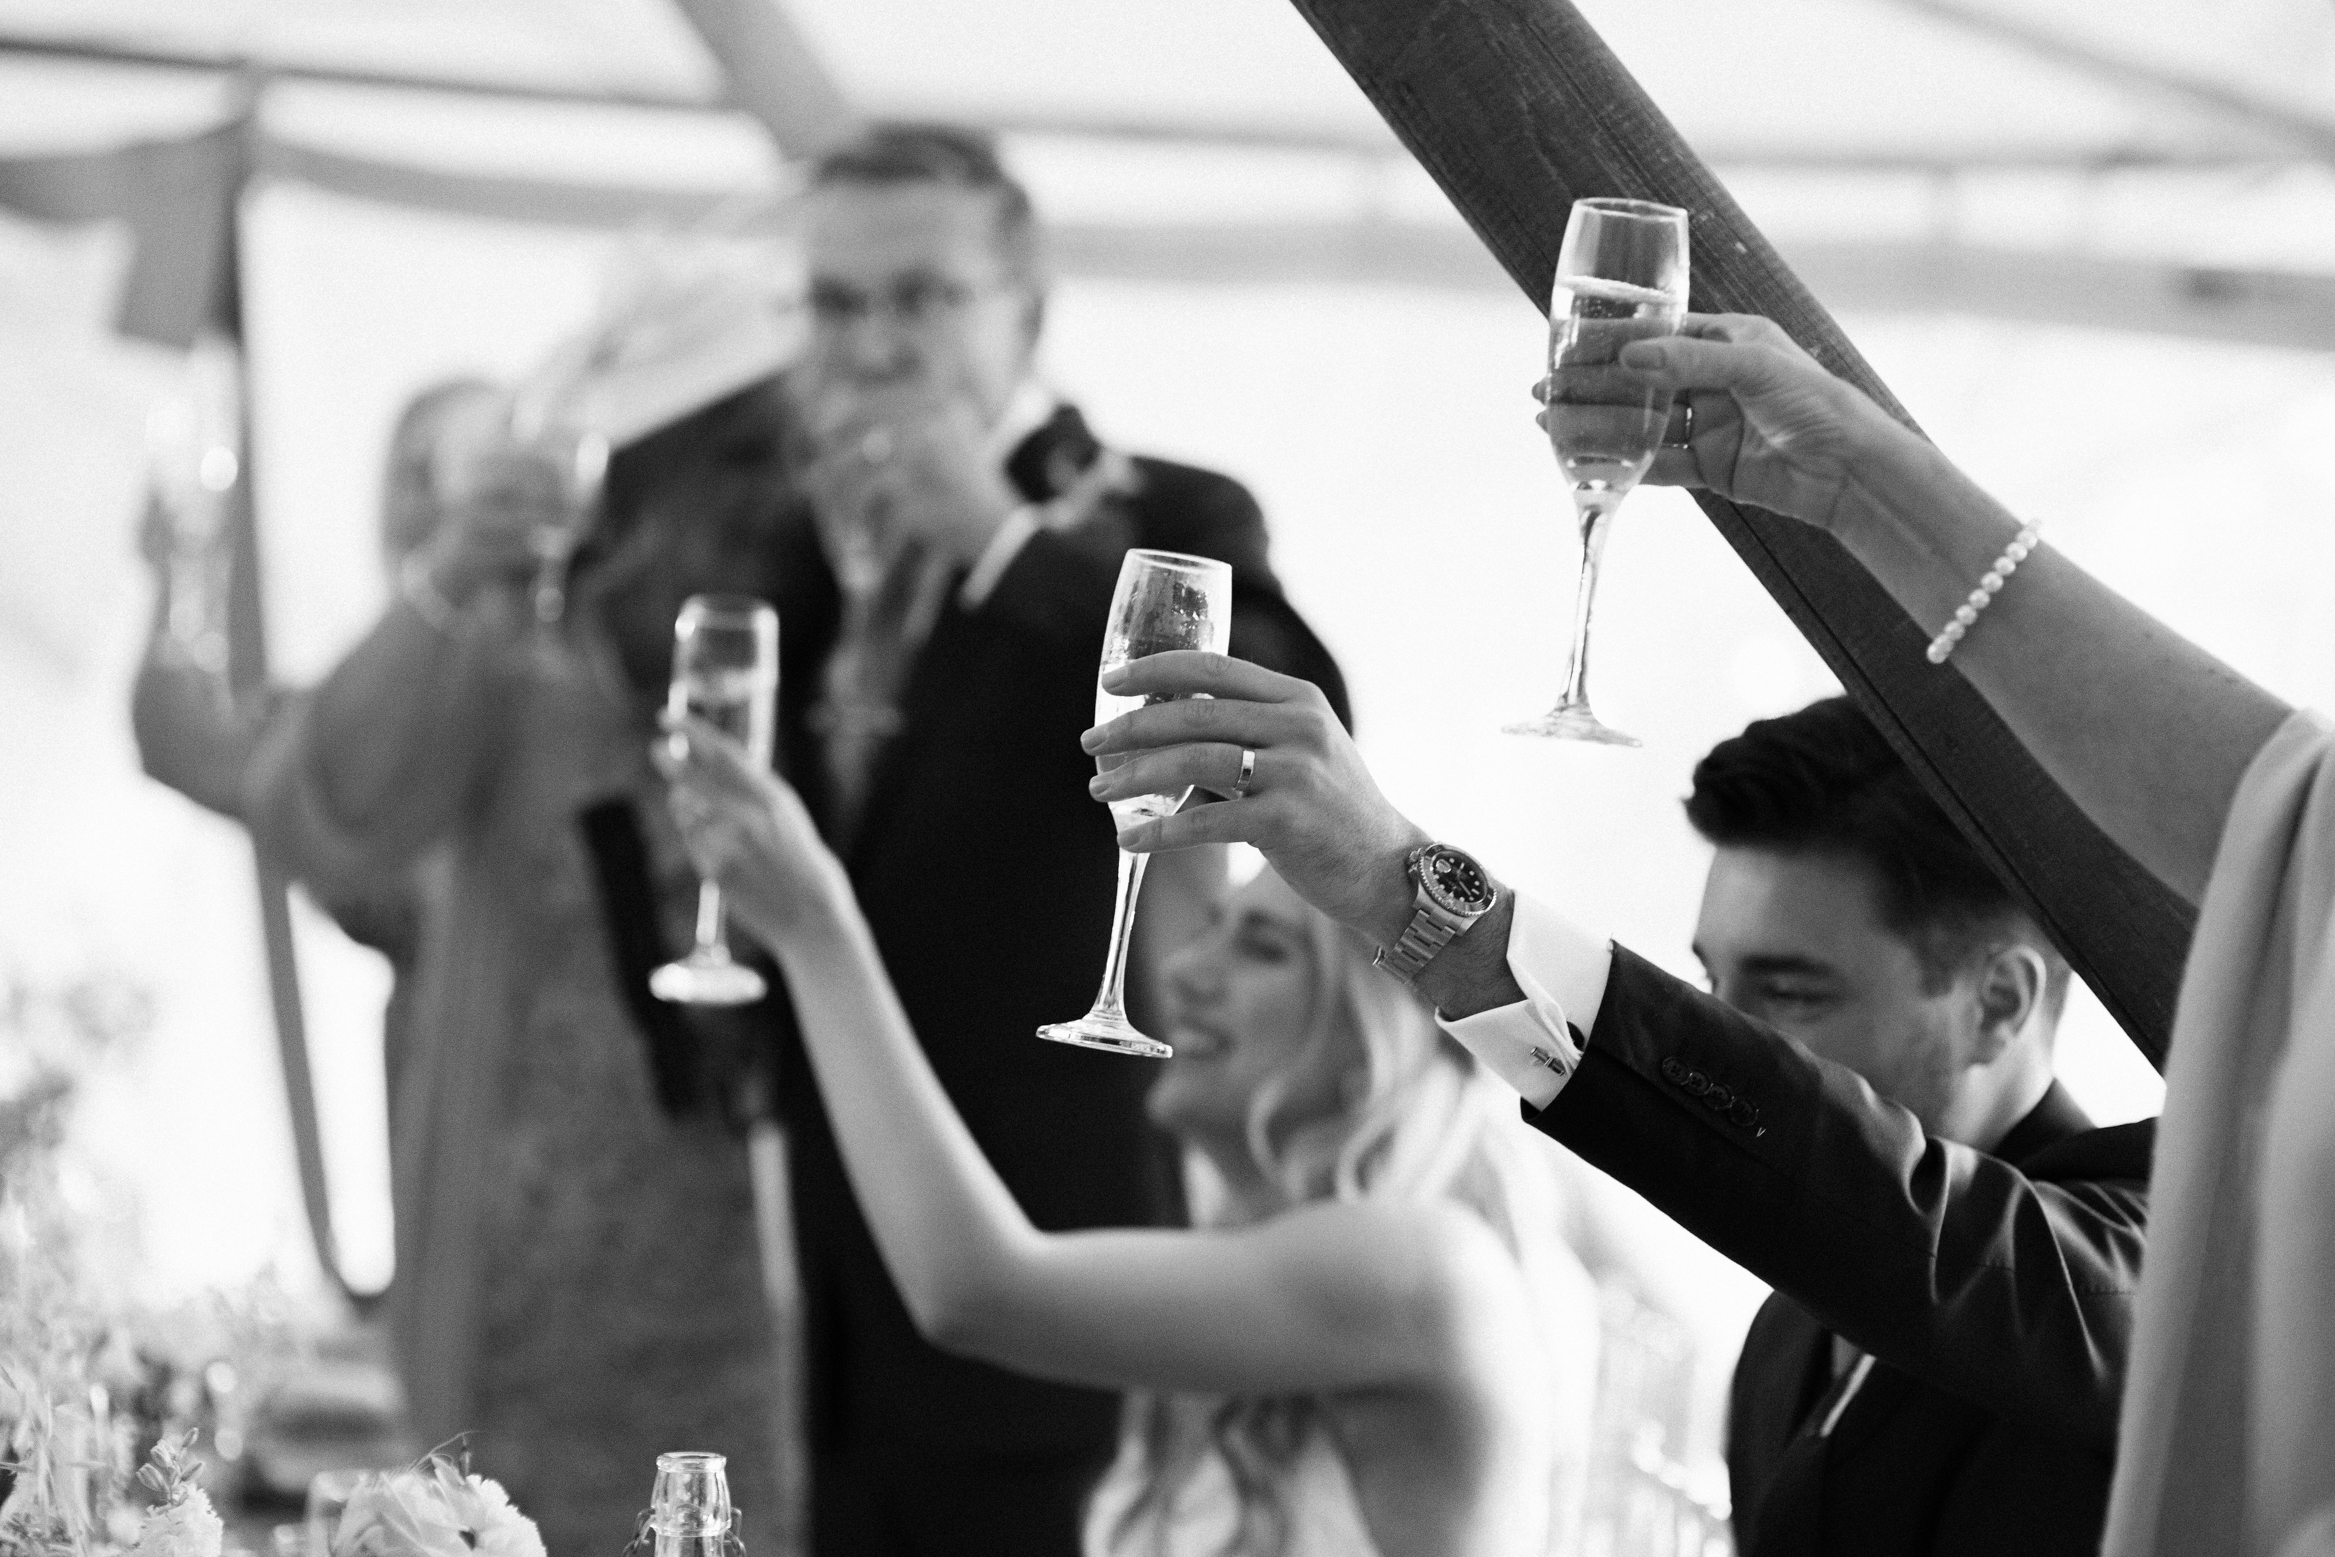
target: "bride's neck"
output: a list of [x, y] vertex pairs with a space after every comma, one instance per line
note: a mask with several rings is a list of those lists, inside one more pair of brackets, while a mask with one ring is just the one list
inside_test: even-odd
[[1186, 1136], [1186, 1144], [1198, 1150], [1207, 1159], [1224, 1189], [1230, 1221], [1244, 1224], [1262, 1221], [1287, 1209], [1287, 1196], [1282, 1186], [1262, 1172], [1245, 1139], [1223, 1141]]

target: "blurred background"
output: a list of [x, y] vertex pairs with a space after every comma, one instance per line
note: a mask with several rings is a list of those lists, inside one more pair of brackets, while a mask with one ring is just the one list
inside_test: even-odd
[[[1683, 976], [1704, 858], [1678, 807], [1693, 759], [1723, 735], [1834, 689], [1826, 670], [1687, 499], [1649, 491], [1628, 505], [1608, 553], [1597, 666], [1600, 712], [1646, 739], [1639, 752], [1515, 740], [1496, 731], [1554, 699], [1574, 557], [1568, 506], [1526, 398], [1544, 347], [1540, 321], [1284, 0], [786, 0], [791, 27], [724, 33], [757, 7], [651, 0], [0, 0], [0, 991], [0, 1092], [70, 1069], [66, 1189], [119, 1279], [155, 1305], [264, 1280], [294, 1309], [331, 1314], [292, 1123], [313, 1108], [309, 1198], [351, 1287], [379, 1289], [391, 1264], [380, 1030], [387, 971], [296, 896], [273, 935], [245, 835], [140, 776], [126, 714], [150, 593], [137, 550], [154, 405], [184, 390], [205, 321], [238, 324], [248, 370], [257, 593], [241, 602], [276, 679], [313, 681], [383, 607], [375, 506], [391, 419], [416, 387], [450, 375], [523, 376], [662, 267], [720, 264], [766, 284], [772, 328], [789, 328], [786, 117], [802, 93], [831, 89], [863, 115], [958, 120], [998, 130], [1056, 236], [1045, 371], [1112, 442], [1228, 470], [1261, 496], [1290, 593], [1347, 667], [1362, 743], [1392, 798], [1426, 826]], [[1941, 445], [2086, 565], [2286, 698], [2335, 701], [2335, 7], [2290, 0], [1582, 0], [1580, 7]], [[1715, 1456], [1717, 1392], [1761, 1288], [1612, 1188], [1698, 1358], [1687, 1463]], [[2080, 993], [2060, 1039], [2063, 1078], [2102, 1122], [2154, 1113], [2162, 1087], [2104, 1013]], [[311, 1077], [287, 1093], [286, 1034]]]

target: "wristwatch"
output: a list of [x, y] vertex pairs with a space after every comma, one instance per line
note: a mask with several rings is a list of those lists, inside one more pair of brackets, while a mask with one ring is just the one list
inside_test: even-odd
[[1409, 986], [1446, 945], [1496, 906], [1498, 891], [1489, 877], [1469, 854], [1445, 844], [1427, 843], [1414, 849], [1406, 856], [1406, 872], [1415, 887], [1414, 915], [1394, 947], [1380, 947], [1372, 962]]

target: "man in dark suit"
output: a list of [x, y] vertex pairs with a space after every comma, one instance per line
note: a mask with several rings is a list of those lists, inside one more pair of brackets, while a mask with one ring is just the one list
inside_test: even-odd
[[[1085, 1011], [1103, 963], [1117, 868], [1109, 814], [1086, 789], [1094, 767], [1076, 740], [1090, 720], [1105, 618], [1122, 555], [1131, 544], [1213, 555], [1235, 565], [1234, 653], [1337, 684], [1334, 664], [1279, 593], [1256, 503], [1223, 475], [1103, 449], [1076, 411], [1047, 395], [1031, 371], [1045, 293], [1029, 201], [981, 138], [941, 129], [874, 130], [816, 165], [804, 213], [813, 338], [793, 386], [807, 425], [808, 522], [792, 527], [779, 574], [782, 763], [847, 865], [901, 1000], [954, 1104], [1034, 1222], [1052, 1228], [1156, 1222], [1175, 1177], [1142, 1115], [1149, 1066], [1038, 1040], [1035, 1028]], [[807, 1068], [784, 1081], [809, 1365], [814, 1549], [825, 1557], [877, 1553], [1075, 1553], [1082, 1500], [1116, 1443], [1117, 1401], [944, 1356], [917, 1337], [857, 1209]], [[1138, 929], [1137, 1020], [1147, 945], [1163, 948], [1195, 919], [1222, 860], [1152, 875]]]
[[1748, 1557], [2091, 1553], [2099, 1541], [2144, 1235], [2153, 1123], [2094, 1130], [2051, 1076], [2049, 1045], [2066, 969], [1859, 713], [1840, 699], [1751, 727], [1699, 767], [1689, 816], [1718, 845], [1696, 937], [1716, 999], [1498, 886], [1465, 854], [1433, 842], [1385, 803], [1317, 696], [1279, 676], [1189, 656], [1148, 662], [1113, 687], [1124, 694], [1212, 692], [1216, 702], [1143, 708], [1088, 738], [1096, 752], [1147, 751], [1108, 776], [1105, 797], [1178, 781], [1220, 785], [1244, 749], [1256, 752], [1249, 798], [1129, 830], [1130, 847], [1248, 840], [1315, 904], [1385, 947], [1381, 960], [1436, 1005], [1447, 1029], [1524, 1095], [1528, 1119], [1778, 1289], [1752, 1328], [1735, 1380], [1729, 1455], [1740, 1548]]

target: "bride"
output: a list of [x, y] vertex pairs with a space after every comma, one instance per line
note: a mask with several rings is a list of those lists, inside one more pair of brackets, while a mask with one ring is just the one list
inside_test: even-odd
[[1596, 1308], [1585, 1273], [1560, 1242], [1551, 1166], [1516, 1118], [1513, 1095], [1482, 1073], [1353, 939], [1266, 871], [1233, 896], [1206, 934], [1173, 962], [1168, 979], [1174, 1050], [1149, 1096], [1149, 1113], [1197, 1158], [1196, 1228], [1043, 1232], [1030, 1225], [958, 1117], [907, 1025], [846, 879], [792, 791], [708, 726], [690, 720], [660, 753], [680, 828], [701, 871], [726, 887], [732, 917], [779, 959], [855, 1191], [894, 1281], [921, 1332], [939, 1347], [1048, 1379], [1128, 1391], [1119, 1455], [1090, 1503], [1084, 1542], [1090, 1557], [1532, 1557], [1574, 1545], [1595, 1370]]

